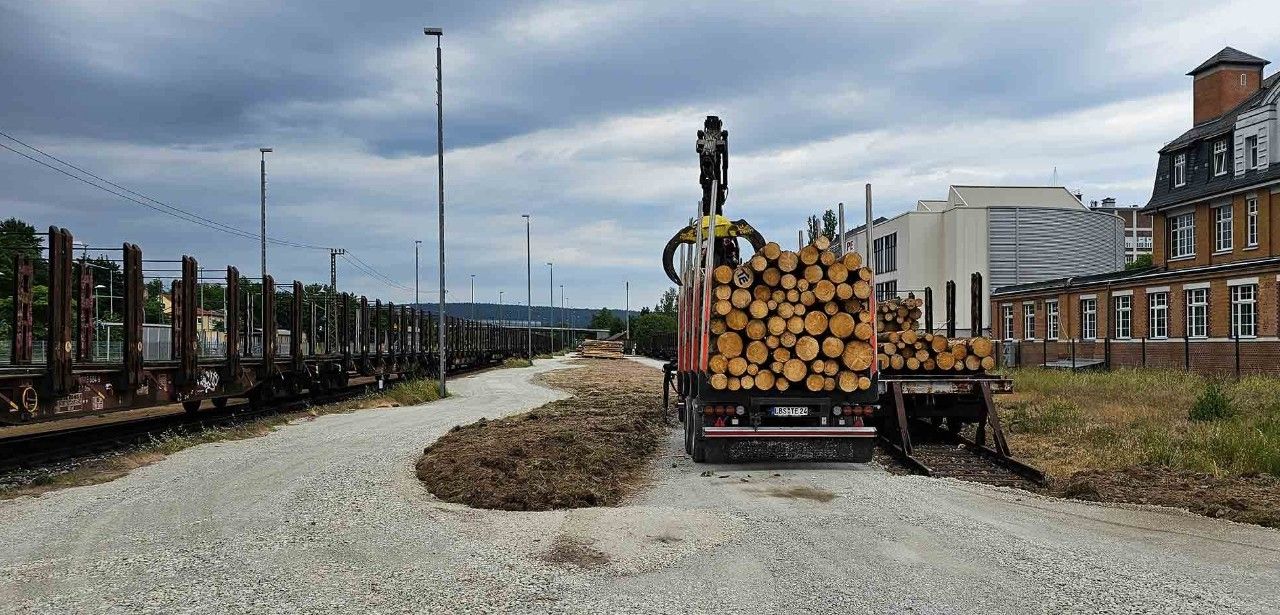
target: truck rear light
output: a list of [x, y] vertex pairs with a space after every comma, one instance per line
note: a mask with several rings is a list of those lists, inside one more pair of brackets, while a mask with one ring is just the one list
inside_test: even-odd
[[704, 406], [704, 414], [707, 416], [712, 416], [714, 413], [714, 408], [715, 407], [707, 405], [709, 406]]
[[854, 410], [852, 406], [844, 406], [843, 411], [844, 416], [850, 416], [853, 414]]

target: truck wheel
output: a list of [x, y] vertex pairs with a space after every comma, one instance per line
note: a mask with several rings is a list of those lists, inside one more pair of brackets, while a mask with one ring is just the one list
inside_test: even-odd
[[727, 443], [723, 441], [704, 441], [703, 446], [705, 458], [708, 463], [721, 464], [727, 462]]
[[213, 398], [212, 403], [215, 408], [220, 409], [225, 408], [228, 402], [228, 397], [216, 397], [218, 398]]
[[182, 404], [184, 411], [188, 413], [193, 413], [197, 412], [200, 408], [201, 404], [201, 400], [191, 400], [187, 401], [183, 401]]
[[705, 463], [707, 460], [707, 444], [704, 439], [699, 436], [696, 432], [696, 426], [691, 431], [693, 432], [691, 436], [691, 457], [695, 463]]

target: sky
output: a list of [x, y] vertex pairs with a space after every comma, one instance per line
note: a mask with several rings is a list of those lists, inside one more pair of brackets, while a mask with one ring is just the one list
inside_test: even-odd
[[[1145, 204], [1151, 192], [1157, 150], [1191, 126], [1191, 69], [1226, 45], [1280, 62], [1280, 2], [662, 2], [319, 2], [300, 0], [86, 0], [0, 2], [0, 131], [125, 188], [255, 236], [259, 222], [259, 147], [273, 147], [267, 163], [268, 236], [290, 243], [345, 248], [367, 266], [338, 261], [339, 288], [400, 303], [414, 298], [414, 240], [421, 240], [421, 300], [433, 301], [438, 287], [435, 51], [422, 26], [443, 27], [446, 253], [448, 301], [467, 303], [474, 274], [476, 302], [526, 302], [525, 212], [531, 216], [534, 305], [548, 303], [550, 261], [569, 307], [624, 307], [624, 282], [630, 282], [632, 306], [652, 305], [668, 284], [659, 261], [665, 241], [694, 213], [700, 192], [693, 141], [705, 115], [719, 114], [730, 134], [729, 217], [747, 219], [769, 239], [791, 242], [807, 217], [843, 202], [860, 217], [865, 183], [873, 183], [877, 215], [893, 216], [926, 199], [944, 198], [951, 184], [1048, 185], [1054, 178], [1089, 201], [1114, 196], [1122, 204]], [[62, 225], [88, 246], [141, 245], [148, 260], [194, 255], [206, 269], [235, 265], [248, 276], [258, 272], [258, 241], [168, 217], [0, 149], [0, 217], [18, 216], [42, 229]], [[272, 244], [267, 267], [277, 280], [327, 281], [329, 250]]]

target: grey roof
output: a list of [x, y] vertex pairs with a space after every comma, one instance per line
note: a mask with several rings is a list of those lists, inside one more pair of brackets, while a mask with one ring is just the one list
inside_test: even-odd
[[1269, 63], [1267, 60], [1242, 52], [1231, 47], [1227, 46], [1186, 75], [1193, 76], [1202, 72], [1219, 64], [1236, 64], [1264, 66]]

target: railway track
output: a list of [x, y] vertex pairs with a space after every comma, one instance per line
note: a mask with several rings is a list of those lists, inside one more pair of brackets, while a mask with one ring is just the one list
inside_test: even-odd
[[882, 435], [880, 443], [884, 451], [909, 472], [927, 476], [952, 478], [973, 482], [1032, 490], [1036, 490], [1047, 485], [1047, 479], [1043, 472], [1014, 458], [1000, 455], [996, 450], [983, 446], [961, 435], [947, 432], [922, 421], [915, 421], [912, 425], [912, 448], [909, 455], [898, 443]]

